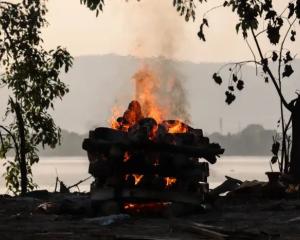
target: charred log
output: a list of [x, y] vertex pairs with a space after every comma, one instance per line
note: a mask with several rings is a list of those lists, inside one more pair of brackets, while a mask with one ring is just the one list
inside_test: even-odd
[[224, 153], [224, 149], [223, 149], [217, 144], [211, 144], [207, 146], [195, 146], [181, 145], [177, 145], [162, 143], [156, 143], [149, 140], [147, 142], [139, 143], [130, 142], [127, 138], [127, 142], [125, 139], [121, 141], [110, 141], [99, 139], [85, 139], [82, 146], [84, 150], [91, 152], [108, 152], [113, 147], [118, 148], [125, 152], [126, 150], [133, 151], [136, 149], [142, 149], [147, 152], [167, 152], [180, 154], [184, 154], [190, 157], [204, 158], [209, 162], [213, 164], [215, 163], [217, 159], [216, 157]]

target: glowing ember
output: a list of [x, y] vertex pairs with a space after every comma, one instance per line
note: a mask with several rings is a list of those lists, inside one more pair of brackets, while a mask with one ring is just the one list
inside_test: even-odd
[[135, 208], [136, 204], [133, 204], [129, 203], [131, 204], [126, 204], [124, 207], [124, 209], [131, 209]]
[[158, 213], [167, 208], [171, 203], [167, 202], [151, 202], [149, 203], [128, 203], [124, 205], [124, 210], [130, 213], [156, 213], [156, 212]]
[[130, 155], [129, 152], [126, 151], [124, 155], [124, 162], [126, 162], [130, 159]]
[[174, 121], [164, 122], [164, 126], [165, 124], [167, 128], [169, 133], [186, 133], [188, 130], [188, 126], [183, 123], [177, 120], [178, 121]]
[[176, 183], [177, 179], [176, 178], [166, 177], [165, 180], [166, 184], [166, 188], [168, 188], [172, 186], [172, 185]]
[[135, 179], [135, 185], [138, 185], [139, 183], [143, 177], [143, 175], [134, 174], [132, 175]]

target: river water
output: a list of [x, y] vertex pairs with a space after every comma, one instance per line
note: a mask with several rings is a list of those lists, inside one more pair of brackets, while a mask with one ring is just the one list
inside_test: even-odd
[[[87, 157], [42, 157], [39, 163], [33, 167], [33, 172], [34, 180], [38, 185], [40, 189], [47, 189], [50, 191], [54, 191], [56, 176], [58, 176], [68, 187], [79, 181], [88, 177], [88, 161]], [[265, 174], [266, 171], [270, 171], [269, 161], [270, 157], [266, 156], [253, 156], [249, 157], [241, 156], [227, 156], [219, 159], [216, 164], [210, 166], [210, 176], [208, 179], [211, 189], [224, 181], [226, 175], [243, 180], [260, 180], [265, 181], [267, 178]], [[79, 185], [80, 191], [89, 191], [90, 184], [93, 180], [91, 179]], [[0, 177], [0, 194], [6, 193], [4, 178]], [[0, 173], [2, 177], [5, 170], [4, 166], [0, 166]]]

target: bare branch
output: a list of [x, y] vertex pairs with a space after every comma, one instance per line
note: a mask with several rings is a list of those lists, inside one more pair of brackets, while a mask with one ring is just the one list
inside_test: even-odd
[[[290, 107], [283, 95], [281, 89], [280, 89], [274, 76], [268, 65], [265, 64], [264, 66], [266, 71], [270, 77], [282, 102], [285, 107], [290, 111], [291, 111]], [[254, 32], [253, 28], [251, 28], [251, 32], [258, 50], [262, 63], [264, 59], [262, 51], [257, 39], [257, 38]]]

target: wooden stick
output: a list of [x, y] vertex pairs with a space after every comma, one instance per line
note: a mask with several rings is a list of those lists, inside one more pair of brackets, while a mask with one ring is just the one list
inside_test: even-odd
[[78, 182], [68, 187], [69, 190], [74, 187], [78, 187], [80, 184], [88, 180], [94, 176], [90, 176], [86, 178], [82, 180], [81, 180]]

